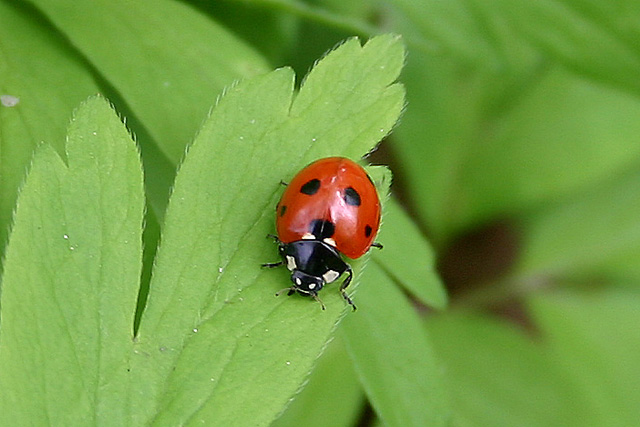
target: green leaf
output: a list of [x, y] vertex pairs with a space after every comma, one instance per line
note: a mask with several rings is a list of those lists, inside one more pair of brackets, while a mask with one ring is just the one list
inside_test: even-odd
[[422, 40], [421, 46], [425, 52], [435, 53], [436, 52], [443, 53], [462, 62], [471, 63], [483, 62], [493, 58], [495, 54], [491, 41], [487, 36], [486, 25], [470, 8], [468, 3], [460, 1], [452, 1], [444, 2], [429, 0], [420, 2], [409, 0], [393, 0], [389, 3], [394, 6], [402, 19], [400, 25], [406, 27], [406, 30], [416, 33]]
[[20, 194], [13, 229], [7, 251], [2, 288], [2, 302], [0, 338], [0, 398], [0, 425], [80, 425], [88, 423], [126, 425], [128, 416], [123, 400], [127, 398], [130, 389], [127, 368], [132, 349], [132, 328], [141, 266], [143, 205], [142, 171], [136, 147], [121, 122], [102, 98], [92, 98], [78, 109], [69, 128], [66, 146], [66, 165], [48, 144], [41, 145], [36, 152], [28, 178]]
[[[300, 43], [299, 20], [289, 15], [278, 8], [265, 8], [257, 7], [257, 1], [247, 2], [241, 1], [209, 2], [193, 1], [189, 2], [200, 10], [213, 18], [237, 38], [246, 42], [265, 57], [271, 63], [284, 63], [288, 61], [284, 58], [291, 58], [292, 50], [308, 42]], [[318, 38], [317, 42], [324, 44], [326, 50], [327, 38]], [[306, 64], [305, 72], [309, 71], [309, 64]]]
[[640, 409], [637, 404], [640, 399], [640, 377], [638, 371], [640, 364], [640, 295], [636, 292], [610, 290], [585, 294], [561, 292], [551, 295], [543, 295], [532, 299], [531, 308], [551, 355], [557, 359], [576, 387], [575, 398], [586, 399], [591, 410], [587, 420], [590, 425], [605, 426], [635, 425], [640, 416]]
[[414, 308], [384, 272], [375, 264], [371, 264], [363, 274], [362, 285], [357, 294], [358, 311], [345, 318], [341, 325], [341, 330], [361, 382], [376, 412], [385, 424], [391, 426], [430, 426], [447, 425], [449, 410], [439, 367], [423, 326]]
[[496, 76], [477, 74], [463, 82], [455, 78], [456, 67], [446, 66], [429, 59], [414, 56], [414, 64], [409, 66], [406, 81], [410, 91], [409, 108], [397, 133], [398, 154], [410, 173], [409, 187], [416, 198], [418, 211], [427, 223], [437, 241], [445, 241], [454, 234], [482, 222], [520, 212], [542, 203], [580, 191], [607, 179], [613, 174], [631, 169], [640, 159], [640, 103], [637, 98], [605, 86], [582, 79], [560, 68], [552, 68], [545, 72], [535, 84], [530, 84], [515, 97], [505, 94], [493, 110], [487, 109], [486, 90], [500, 91]]
[[[523, 3], [506, 0], [491, 3], [492, 8], [510, 25], [516, 34], [548, 56], [577, 72], [594, 80], [609, 82], [640, 95], [640, 84], [635, 76], [640, 68], [640, 49], [636, 42], [640, 34], [637, 22], [630, 24], [640, 12], [639, 4], [632, 0], [620, 0], [613, 2], [596, 2], [589, 0], [570, 0], [529, 2]], [[620, 25], [628, 21], [630, 25]]]
[[295, 427], [303, 425], [309, 427], [340, 426], [355, 425], [364, 402], [364, 395], [342, 339], [338, 338], [330, 343], [315, 367], [302, 391], [297, 394], [285, 412], [271, 426], [276, 427]]
[[261, 56], [218, 24], [182, 2], [165, 0], [131, 2], [126, 0], [73, 1], [67, 0], [33, 0], [34, 4], [68, 37], [72, 44], [84, 54], [125, 101], [172, 163], [176, 164], [183, 155], [184, 148], [194, 135], [222, 90], [235, 80], [267, 71], [268, 67]]
[[[132, 424], [186, 424], [200, 422], [215, 425], [244, 424], [269, 425], [304, 380], [346, 306], [334, 285], [322, 295], [328, 310], [322, 311], [314, 301], [299, 297], [276, 299], [273, 294], [290, 283], [286, 271], [263, 271], [259, 265], [277, 258], [276, 246], [264, 237], [273, 230], [273, 210], [281, 191], [279, 181], [288, 181], [299, 168], [320, 156], [341, 155], [357, 158], [370, 150], [394, 125], [403, 105], [403, 88], [394, 82], [403, 64], [404, 50], [397, 36], [378, 36], [362, 47], [356, 39], [349, 40], [318, 62], [293, 101], [293, 73], [285, 68], [241, 83], [227, 91], [197, 137], [180, 168], [165, 219], [161, 246], [157, 255], [148, 304], [142, 318], [131, 369], [135, 384], [142, 384], [131, 401]], [[360, 262], [352, 263], [358, 272]]]
[[[348, 34], [353, 34], [363, 36], [372, 36], [380, 33], [380, 29], [368, 23], [372, 14], [379, 12], [374, 8], [378, 4], [369, 1], [359, 2], [340, 2], [336, 0], [323, 0], [312, 3], [298, 0], [253, 0], [250, 5], [263, 12], [267, 9], [283, 12], [282, 16], [288, 18], [293, 17], [303, 19], [304, 27], [295, 26], [291, 29], [299, 30], [295, 33], [291, 33], [291, 37], [298, 37], [303, 34], [309, 29], [317, 31], [312, 34], [318, 34], [316, 26], [320, 28], [324, 41], [333, 36], [332, 31], [344, 31]], [[304, 47], [315, 47], [316, 40], [305, 40]], [[236, 0], [229, 3], [247, 3], [243, 0]], [[305, 54], [304, 49], [300, 49], [301, 53]], [[290, 25], [294, 23], [300, 24], [294, 20]], [[256, 8], [261, 6], [263, 9]]]
[[22, 8], [0, 1], [0, 96], [12, 96], [19, 102], [13, 107], [0, 102], [0, 260], [3, 253], [19, 187], [23, 182], [36, 145], [45, 140], [59, 152], [63, 152], [63, 142], [70, 111], [89, 96], [98, 92], [98, 88], [89, 72], [68, 46], [53, 33], [42, 26], [40, 22], [27, 15]]
[[470, 157], [467, 153], [476, 140], [476, 130], [481, 102], [478, 86], [488, 86], [491, 81], [474, 75], [474, 80], [462, 77], [457, 67], [448, 61], [438, 61], [428, 55], [412, 52], [402, 77], [406, 85], [409, 106], [403, 116], [402, 123], [394, 134], [394, 150], [405, 170], [407, 187], [415, 201], [416, 212], [429, 230], [437, 244], [441, 244], [459, 225], [457, 212], [461, 209], [459, 198], [460, 176], [465, 170]]
[[523, 230], [522, 255], [513, 273], [521, 277], [550, 276], [563, 276], [602, 269], [609, 269], [611, 275], [615, 275], [615, 270], [611, 270], [606, 265], [615, 265], [618, 257], [624, 256], [639, 259], [640, 255], [640, 200], [637, 195], [640, 184], [640, 172], [635, 172], [593, 188], [570, 199], [561, 201], [524, 217], [522, 221]]
[[452, 402], [455, 424], [479, 426], [514, 425], [540, 426], [559, 425], [594, 425], [589, 422], [590, 409], [586, 401], [576, 394], [576, 389], [569, 383], [560, 366], [551, 358], [523, 331], [517, 330], [513, 325], [484, 316], [450, 312], [430, 318], [427, 324], [439, 359], [444, 366], [446, 385]]
[[406, 287], [412, 294], [425, 304], [438, 308], [444, 308], [447, 303], [447, 294], [435, 269], [435, 253], [418, 228], [393, 198], [385, 205], [384, 224], [378, 239], [384, 246], [384, 251], [373, 256], [375, 261], [389, 275]]
[[523, 5], [510, 1], [486, 2], [426, 2], [420, 5], [409, 0], [393, 0], [398, 27], [432, 45], [433, 49], [421, 49], [419, 44], [413, 45], [403, 80], [407, 84], [410, 106], [394, 139], [398, 157], [407, 168], [408, 186], [416, 200], [416, 209], [438, 244], [480, 223], [495, 220], [582, 189], [628, 168], [640, 159], [638, 81], [635, 77], [640, 66], [640, 53], [637, 45], [638, 26], [618, 24], [637, 14], [638, 6], [628, 0], [600, 5], [588, 0], [544, 1]]
[[396, 27], [401, 27], [411, 41], [410, 46], [418, 48], [423, 52], [443, 56], [469, 68], [487, 69], [492, 68], [501, 73], [507, 70], [511, 73], [538, 67], [542, 61], [558, 63], [587, 78], [608, 83], [640, 94], [640, 85], [635, 77], [640, 66], [640, 50], [636, 43], [640, 30], [633, 20], [640, 12], [637, 2], [630, 0], [620, 0], [613, 2], [594, 2], [590, 0], [575, 0], [520, 2], [510, 0], [484, 1], [454, 1], [442, 2], [431, 0], [419, 2], [408, 0], [392, 0]]
[[559, 68], [550, 71], [537, 86], [497, 123], [491, 138], [474, 152], [473, 161], [461, 181], [464, 185], [462, 196], [470, 208], [464, 215], [471, 219], [529, 206], [534, 203], [555, 198], [605, 180], [618, 171], [627, 170], [640, 160], [640, 103], [638, 98], [576, 77]]
[[596, 277], [605, 277], [610, 283], [614, 283], [622, 286], [638, 288], [640, 285], [640, 265], [637, 261], [640, 253], [640, 244], [634, 246], [629, 245], [627, 249], [618, 254], [614, 257], [594, 266], [595, 267], [591, 273]]

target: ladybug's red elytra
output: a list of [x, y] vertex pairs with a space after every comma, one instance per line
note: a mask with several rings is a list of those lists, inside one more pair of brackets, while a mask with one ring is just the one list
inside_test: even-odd
[[276, 225], [278, 236], [273, 236], [278, 243], [282, 261], [262, 265], [266, 267], [275, 267], [286, 265], [291, 272], [292, 287], [285, 289], [289, 296], [296, 292], [313, 297], [325, 308], [317, 295], [324, 285], [335, 281], [344, 273], [348, 274], [340, 288], [341, 295], [356, 310], [355, 306], [344, 290], [352, 280], [353, 271], [340, 254], [352, 259], [360, 258], [372, 246], [382, 248], [380, 244], [374, 242], [380, 223], [380, 202], [374, 183], [362, 167], [349, 159], [340, 157], [330, 157], [315, 161], [300, 171], [287, 186], [276, 208]]

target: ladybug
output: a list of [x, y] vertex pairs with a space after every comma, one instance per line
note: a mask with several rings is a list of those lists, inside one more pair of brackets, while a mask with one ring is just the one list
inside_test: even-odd
[[373, 181], [362, 167], [349, 159], [340, 157], [330, 157], [315, 161], [300, 171], [288, 185], [276, 207], [276, 220], [277, 236], [270, 235], [278, 244], [281, 262], [263, 264], [263, 267], [276, 267], [284, 265], [291, 271], [292, 286], [277, 293], [288, 291], [288, 296], [295, 293], [310, 296], [320, 303], [324, 311], [325, 307], [317, 295], [324, 285], [335, 281], [344, 274], [348, 275], [340, 287], [341, 296], [356, 310], [355, 306], [345, 291], [352, 279], [353, 272], [349, 264], [343, 260], [342, 255], [352, 259], [358, 258], [367, 252], [371, 246], [382, 248], [380, 244], [374, 242], [380, 223], [380, 201]]

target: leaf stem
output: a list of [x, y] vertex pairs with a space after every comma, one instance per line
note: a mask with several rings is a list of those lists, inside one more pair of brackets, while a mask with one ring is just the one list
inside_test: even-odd
[[[360, 20], [342, 16], [321, 8], [312, 6], [302, 2], [285, 0], [261, 0], [263, 4], [305, 19], [349, 32], [361, 37], [369, 38], [382, 32], [380, 28]], [[441, 51], [436, 42], [405, 34], [403, 36], [407, 44], [427, 53], [435, 54]]]

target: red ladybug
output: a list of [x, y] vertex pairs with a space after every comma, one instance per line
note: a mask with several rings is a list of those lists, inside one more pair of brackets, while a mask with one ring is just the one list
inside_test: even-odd
[[276, 208], [276, 223], [278, 236], [273, 236], [278, 243], [282, 262], [262, 264], [266, 267], [285, 265], [291, 272], [292, 287], [286, 289], [289, 296], [296, 292], [313, 297], [325, 308], [317, 295], [324, 285], [336, 281], [344, 272], [348, 275], [340, 287], [341, 296], [356, 310], [355, 306], [344, 290], [352, 280], [352, 268], [342, 259], [341, 254], [353, 259], [359, 258], [372, 246], [382, 248], [380, 244], [374, 242], [380, 223], [380, 202], [374, 183], [362, 167], [347, 158], [331, 157], [319, 160], [302, 169], [289, 184]]

